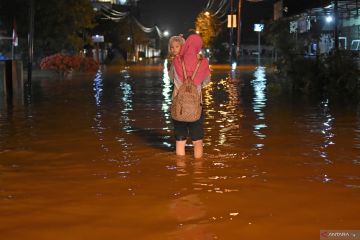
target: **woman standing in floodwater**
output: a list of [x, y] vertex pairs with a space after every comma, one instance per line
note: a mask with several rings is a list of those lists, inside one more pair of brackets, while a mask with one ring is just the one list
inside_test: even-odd
[[[186, 76], [193, 76], [192, 80], [195, 85], [200, 96], [200, 101], [202, 105], [202, 88], [210, 82], [210, 72], [208, 59], [201, 57], [199, 53], [202, 47], [202, 38], [197, 34], [192, 34], [187, 39], [182, 47], [180, 52], [173, 60], [173, 70], [174, 68], [173, 76], [175, 88], [174, 89], [173, 100], [182, 84], [186, 80]], [[189, 122], [178, 121], [173, 119], [176, 144], [176, 155], [183, 156], [185, 155], [185, 147], [187, 139], [190, 135], [194, 148], [194, 158], [201, 158], [203, 155], [203, 144], [204, 132], [203, 127], [204, 117], [202, 112], [200, 117], [197, 121]]]

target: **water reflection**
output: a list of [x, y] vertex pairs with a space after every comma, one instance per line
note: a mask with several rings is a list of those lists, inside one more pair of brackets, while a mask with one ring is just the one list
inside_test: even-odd
[[99, 139], [101, 149], [105, 152], [109, 152], [109, 148], [105, 145], [104, 132], [106, 128], [103, 125], [103, 119], [101, 106], [103, 90], [103, 75], [100, 69], [97, 72], [95, 77], [93, 81], [93, 87], [95, 102], [96, 107], [96, 111], [94, 119], [94, 123], [93, 130], [94, 128], [97, 136], [98, 136], [98, 141]]
[[333, 126], [332, 128], [334, 118], [332, 116], [329, 107], [329, 100], [326, 100], [321, 103], [322, 114], [323, 116], [322, 118], [323, 120], [321, 128], [321, 132], [323, 136], [323, 143], [320, 147], [319, 152], [320, 156], [324, 159], [325, 162], [329, 163], [333, 163], [333, 161], [328, 157], [327, 148], [331, 145], [335, 144], [333, 140], [334, 139]]
[[93, 86], [95, 101], [97, 106], [99, 106], [101, 102], [102, 93], [103, 89], [103, 78], [101, 70], [99, 69], [97, 72], [93, 82]]
[[[240, 128], [240, 119], [243, 115], [241, 110], [239, 107], [240, 98], [238, 89], [238, 85], [240, 80], [239, 76], [236, 75], [236, 71], [232, 71], [229, 75], [216, 81], [214, 79], [207, 88], [205, 88], [204, 100], [206, 120], [205, 124], [211, 133], [211, 134], [205, 137], [215, 145], [214, 150], [220, 152], [221, 147], [231, 146], [231, 140], [237, 137], [239, 133], [238, 129]], [[214, 125], [207, 123], [210, 122], [216, 121], [219, 130], [216, 130]]]
[[[120, 121], [121, 125], [117, 131], [118, 131], [116, 139], [119, 144], [120, 144], [121, 148], [120, 158], [122, 158], [122, 165], [125, 169], [122, 173], [123, 177], [124, 177], [130, 173], [127, 169], [128, 168], [133, 165], [134, 161], [135, 162], [139, 160], [132, 158], [132, 149], [133, 143], [126, 138], [127, 135], [134, 131], [131, 124], [133, 120], [134, 121], [130, 115], [133, 110], [134, 100], [133, 101], [134, 93], [133, 88], [131, 84], [132, 78], [130, 74], [129, 69], [126, 68], [121, 71], [121, 80], [117, 89], [120, 94], [115, 96], [120, 99], [121, 106], [120, 107], [121, 111], [120, 112]], [[124, 131], [126, 134], [122, 134]]]
[[333, 126], [334, 118], [331, 113], [329, 105], [329, 100], [325, 100], [320, 103], [320, 105], [313, 109], [311, 113], [301, 116], [301, 121], [304, 121], [305, 125], [305, 130], [306, 128], [309, 136], [305, 140], [310, 147], [311, 151], [315, 153], [315, 155], [320, 157], [326, 164], [330, 164], [334, 161], [330, 159], [328, 151], [330, 146], [335, 144], [334, 135], [333, 130], [334, 132]]
[[[255, 78], [251, 81], [251, 85], [252, 85], [254, 90], [253, 103], [252, 101], [253, 110], [256, 115], [256, 119], [254, 123], [254, 128], [253, 132], [256, 137], [261, 141], [265, 139], [266, 137], [265, 133], [263, 131], [267, 126], [265, 122], [265, 115], [264, 108], [265, 110], [267, 100], [265, 91], [267, 79], [266, 78], [265, 67], [260, 67], [260, 66], [255, 70], [254, 75]], [[264, 146], [264, 144], [260, 142], [260, 143], [255, 144], [255, 148], [258, 149], [262, 149]]]
[[186, 176], [188, 175], [187, 166], [187, 161], [188, 161], [186, 157], [180, 156], [176, 156], [176, 176], [179, 177]]
[[[193, 161], [186, 157], [176, 157], [176, 163], [178, 182], [180, 182], [180, 186], [174, 195], [176, 198], [172, 200], [169, 206], [169, 215], [177, 221], [178, 225], [176, 231], [170, 234], [176, 239], [197, 239], [202, 240], [209, 239], [217, 239], [216, 235], [210, 232], [208, 228], [209, 222], [210, 222], [206, 207], [201, 198], [202, 196], [202, 186], [207, 185], [204, 168], [204, 160], [197, 160]], [[188, 181], [193, 185], [193, 189], [188, 189]]]
[[170, 110], [171, 101], [172, 93], [172, 85], [171, 81], [169, 77], [169, 73], [167, 67], [168, 61], [167, 58], [164, 62], [163, 73], [162, 90], [162, 94], [164, 98], [161, 108], [162, 112], [163, 110], [164, 118], [166, 119], [166, 123], [169, 124], [171, 123]]
[[132, 87], [129, 83], [125, 81], [121, 81], [119, 85], [120, 88], [122, 92], [122, 96], [121, 98], [123, 105], [123, 107], [121, 111], [121, 119], [123, 124], [123, 128], [125, 131], [126, 132], [131, 132], [131, 119], [129, 115], [130, 113], [133, 109], [133, 100], [132, 98], [133, 94]]
[[176, 219], [179, 224], [177, 230], [171, 235], [174, 235], [175, 239], [188, 239], [205, 240], [216, 239], [215, 235], [210, 232], [206, 224], [202, 222], [207, 221], [206, 216], [207, 212], [205, 206], [201, 200], [199, 194], [188, 194], [173, 200], [169, 207], [169, 214]]

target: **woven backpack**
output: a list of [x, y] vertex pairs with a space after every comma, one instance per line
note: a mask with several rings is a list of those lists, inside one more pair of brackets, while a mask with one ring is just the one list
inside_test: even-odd
[[183, 60], [181, 60], [184, 77], [185, 79], [182, 84], [179, 88], [177, 94], [174, 96], [171, 107], [171, 114], [172, 118], [178, 121], [187, 122], [194, 122], [200, 119], [202, 110], [201, 97], [201, 91], [199, 94], [197, 87], [193, 82], [193, 80], [197, 72], [201, 62], [201, 60], [199, 60], [195, 69], [191, 77], [188, 77], [186, 72], [185, 65]]

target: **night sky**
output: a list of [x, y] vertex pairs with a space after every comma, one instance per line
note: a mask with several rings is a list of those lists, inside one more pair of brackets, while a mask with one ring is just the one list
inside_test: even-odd
[[172, 0], [139, 0], [140, 15], [141, 23], [147, 27], [151, 27], [156, 24], [162, 30], [168, 30], [171, 35], [176, 35], [180, 33], [187, 33], [189, 29], [194, 27], [194, 23], [197, 15], [205, 8], [208, 1], [206, 0], [180, 0], [176, 1]]
[[[204, 10], [207, 4], [208, 0], [181, 0], [177, 1], [173, 0], [140, 0], [138, 4], [140, 12], [140, 22], [146, 27], [150, 27], [157, 25], [162, 30], [168, 30], [172, 36], [180, 33], [187, 34], [189, 29], [194, 28], [194, 23], [197, 15]], [[248, 35], [251, 39], [257, 36], [253, 33], [253, 24], [272, 18], [273, 10], [272, 0], [258, 3], [253, 3], [244, 1], [243, 10], [243, 31], [245, 39]], [[218, 5], [220, 0], [215, 1]], [[215, 9], [218, 7], [215, 3]], [[234, 1], [235, 4], [237, 1]], [[235, 10], [236, 6], [234, 6]]]
[[[189, 29], [194, 28], [195, 17], [202, 11], [204, 10], [207, 4], [208, 0], [139, 0], [138, 4], [140, 12], [140, 22], [146, 27], [152, 27], [156, 25], [162, 30], [168, 30], [172, 36], [181, 33], [187, 34]], [[265, 22], [273, 17], [273, 0], [266, 0], [262, 2], [257, 2], [243, 1], [242, 24], [243, 28], [242, 33], [244, 38], [248, 38], [252, 39], [257, 36], [253, 31], [253, 24], [263, 22]], [[305, 8], [310, 5], [314, 5], [315, 2], [321, 2], [325, 0], [284, 0], [284, 5], [289, 7], [290, 12], [294, 13], [301, 9]], [[220, 0], [215, 0], [215, 4], [221, 2]], [[235, 6], [237, 1], [234, 0]]]

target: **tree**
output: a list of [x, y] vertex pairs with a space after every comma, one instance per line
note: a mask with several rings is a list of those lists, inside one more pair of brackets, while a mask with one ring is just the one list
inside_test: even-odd
[[94, 27], [94, 12], [90, 1], [86, 0], [79, 0], [75, 1], [69, 0], [64, 0], [60, 1], [56, 0], [37, 0], [35, 8], [35, 39], [38, 46], [48, 52], [56, 52], [64, 49], [72, 51], [77, 51], [83, 48], [83, 45], [89, 40], [89, 36], [87, 36], [87, 30]]
[[219, 25], [216, 18], [212, 17], [211, 13], [209, 12], [202, 12], [197, 16], [196, 20], [195, 25], [196, 30], [201, 36], [203, 40], [203, 44], [205, 48], [211, 48], [212, 46], [213, 39], [218, 35], [219, 31]]
[[[94, 28], [94, 12], [90, 1], [86, 0], [36, 0], [35, 3], [35, 30], [34, 34], [35, 42], [35, 54], [49, 54], [63, 50], [74, 51], [80, 50], [89, 39], [87, 35], [88, 29]], [[0, 1], [0, 20], [3, 24], [1, 26], [9, 35], [13, 26], [13, 19], [16, 19], [19, 38], [26, 39], [28, 31], [28, 17], [29, 1], [25, 0], [14, 0], [10, 1]]]

